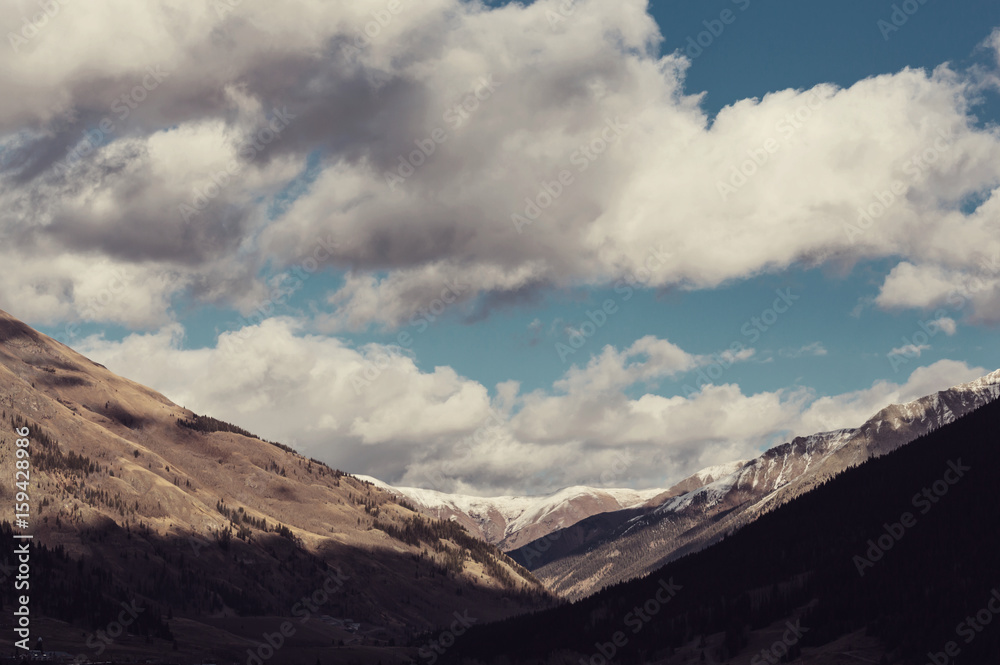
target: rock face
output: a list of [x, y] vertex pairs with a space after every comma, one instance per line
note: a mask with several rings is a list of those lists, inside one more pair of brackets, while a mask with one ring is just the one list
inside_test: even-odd
[[[195, 414], [154, 391], [115, 374], [0, 311], [0, 473], [13, 480], [15, 428], [28, 427], [31, 453], [31, 529], [37, 549], [48, 548], [47, 570], [37, 569], [39, 608], [52, 608], [60, 621], [99, 621], [104, 603], [112, 613], [119, 602], [142, 598], [151, 635], [168, 634], [177, 621], [215, 644], [237, 644], [253, 635], [235, 635], [205, 619], [239, 615], [287, 616], [301, 595], [313, 592], [331, 570], [341, 570], [347, 579], [323, 609], [326, 615], [352, 618], [385, 642], [453, 621], [452, 612], [470, 610], [479, 620], [496, 619], [551, 602], [549, 596], [528, 573], [497, 550], [445, 522], [427, 519], [400, 503], [398, 496], [229, 424]], [[0, 484], [0, 497], [14, 505], [14, 481]]]
[[769, 450], [756, 459], [739, 463], [731, 472], [702, 478], [696, 475], [645, 504], [626, 510], [592, 516], [510, 552], [512, 556], [534, 571], [549, 588], [570, 598], [579, 598], [611, 584], [650, 572], [668, 561], [701, 548], [776, 507], [808, 491], [846, 469], [872, 457], [881, 456], [976, 409], [1000, 396], [1000, 369], [984, 377], [905, 404], [886, 407], [858, 428], [833, 431], [797, 438]]

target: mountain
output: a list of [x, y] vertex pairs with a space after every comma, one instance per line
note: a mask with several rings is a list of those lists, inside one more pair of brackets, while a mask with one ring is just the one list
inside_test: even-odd
[[582, 486], [566, 488], [551, 494], [539, 496], [514, 496], [480, 497], [445, 493], [426, 489], [391, 486], [377, 479], [365, 476], [357, 476], [388, 491], [404, 497], [423, 513], [437, 518], [455, 521], [477, 536], [506, 550], [511, 550], [595, 514], [620, 510], [644, 504], [661, 494], [663, 490], [602, 489]]
[[636, 490], [624, 488], [569, 487], [547, 495], [482, 497], [445, 493], [427, 489], [392, 486], [376, 478], [365, 476], [358, 477], [406, 499], [421, 512], [435, 518], [455, 521], [480, 538], [496, 545], [505, 551], [516, 550], [529, 543], [595, 515], [659, 505], [666, 499], [700, 488], [742, 467], [746, 460], [705, 468], [667, 489]]
[[788, 501], [807, 492], [851, 466], [892, 451], [972, 411], [1000, 395], [1000, 369], [977, 380], [900, 405], [892, 405], [882, 409], [860, 427], [799, 437], [769, 450], [756, 459], [737, 465], [736, 469], [694, 489], [678, 493], [667, 492], [643, 506], [591, 516], [565, 528], [560, 529], [510, 552], [511, 556], [533, 571], [551, 590], [575, 600], [608, 585], [642, 575], [686, 553], [696, 551]]
[[[994, 400], [895, 450], [852, 466], [701, 551], [678, 558], [640, 578], [619, 583], [572, 604], [475, 628], [446, 653], [439, 663], [517, 664], [622, 663], [669, 665], [725, 662], [734, 665], [791, 662], [831, 665], [836, 663], [973, 664], [1000, 662], [1000, 631], [995, 626], [1000, 607], [1000, 510], [996, 501], [1000, 478], [1000, 401]], [[922, 420], [924, 411], [890, 409], [883, 413]], [[944, 407], [955, 392], [947, 390], [942, 398], [923, 402]], [[955, 403], [946, 406], [955, 415]]]
[[[7, 504], [30, 503], [28, 526], [3, 523], [0, 535], [10, 564], [14, 531], [33, 533], [30, 588], [34, 635], [44, 636], [46, 648], [75, 653], [143, 657], [172, 652], [174, 661], [195, 662], [194, 658], [247, 660], [247, 651], [294, 617], [293, 635], [284, 639], [281, 659], [313, 663], [319, 656], [358, 662], [403, 662], [412, 652], [392, 646], [411, 642], [417, 634], [453, 623], [458, 612], [480, 621], [493, 620], [545, 606], [554, 600], [529, 573], [496, 549], [451, 522], [425, 518], [396, 495], [229, 424], [182, 408], [154, 391], [119, 376], [0, 311], [0, 474], [0, 495]], [[124, 634], [106, 644], [101, 641], [122, 611], [122, 605], [139, 608]], [[3, 613], [0, 645], [12, 646], [11, 612]], [[15, 465], [30, 465], [28, 485], [14, 485]], [[2, 599], [8, 608], [17, 600], [13, 587], [5, 583]], [[27, 461], [16, 457], [16, 450], [29, 450]]]

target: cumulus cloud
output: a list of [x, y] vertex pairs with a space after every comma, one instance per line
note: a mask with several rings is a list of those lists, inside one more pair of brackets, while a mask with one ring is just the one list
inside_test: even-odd
[[[610, 283], [636, 274], [646, 287], [705, 288], [790, 266], [900, 257], [879, 298], [883, 307], [930, 307], [999, 250], [1000, 139], [995, 129], [977, 127], [972, 112], [985, 78], [942, 66], [931, 72], [908, 69], [839, 88], [823, 84], [807, 90], [783, 90], [732, 104], [710, 119], [684, 84], [688, 60], [679, 52], [660, 55], [661, 36], [644, 0], [579, 0], [571, 17], [553, 27], [546, 17], [562, 0], [494, 7], [457, 0], [404, 2], [386, 25], [363, 33], [385, 0], [346, 3], [294, 0], [280, 11], [262, 0], [245, 0], [237, 5], [96, 0], [67, 5], [19, 47], [0, 50], [0, 71], [7, 93], [0, 102], [0, 260], [142, 263], [149, 279], [137, 281], [162, 313], [108, 311], [106, 320], [144, 327], [168, 317], [171, 294], [248, 309], [267, 291], [266, 269], [295, 265], [319, 238], [338, 237], [326, 268], [348, 274], [320, 317], [326, 331], [400, 326], [437, 302], [449, 282], [467, 286], [455, 299], [456, 311], [475, 318], [497, 305], [523, 301], [546, 289]], [[34, 287], [47, 294], [30, 307], [40, 319], [85, 318], [75, 292], [88, 287], [70, 269], [32, 278], [29, 271], [4, 271], [0, 291], [5, 297]], [[969, 321], [1000, 320], [1000, 294], [994, 280], [967, 298]], [[750, 169], [748, 157], [765, 145], [779, 146], [765, 165]], [[0, 17], [4, 34], [21, 31], [21, 15], [13, 10]], [[961, 205], [974, 196], [987, 201], [970, 213]]]
[[113, 370], [160, 389], [173, 400], [196, 411], [232, 421], [270, 439], [280, 440], [348, 471], [368, 474], [399, 484], [484, 494], [543, 492], [574, 484], [599, 484], [603, 472], [619, 459], [626, 462], [617, 483], [638, 487], [665, 486], [705, 466], [753, 456], [765, 446], [795, 435], [860, 424], [882, 405], [911, 399], [987, 373], [947, 359], [914, 371], [903, 385], [880, 381], [866, 390], [821, 399], [805, 388], [746, 394], [735, 384], [706, 385], [688, 396], [666, 397], [642, 388], [655, 381], [678, 379], [711, 359], [688, 353], [666, 340], [645, 336], [623, 350], [607, 346], [582, 366], [574, 366], [547, 390], [523, 391], [517, 382], [508, 381], [489, 388], [444, 366], [422, 372], [411, 357], [397, 348], [372, 344], [356, 347], [334, 337], [306, 333], [299, 321], [275, 317], [255, 326], [221, 335], [213, 348], [183, 349], [183, 329], [175, 324], [154, 333], [132, 335], [117, 343], [91, 336], [81, 350]]
[[899, 384], [883, 380], [875, 381], [870, 388], [849, 392], [841, 395], [821, 397], [812, 402], [802, 415], [799, 421], [800, 432], [816, 432], [858, 426], [880, 409], [890, 404], [907, 402], [918, 398], [983, 376], [990, 371], [980, 367], [970, 367], [965, 362], [943, 359], [930, 365], [914, 369], [905, 383]]
[[996, 251], [989, 259], [983, 258], [967, 268], [942, 266], [938, 264], [923, 264], [919, 265], [903, 262], [896, 266], [885, 279], [876, 301], [878, 305], [886, 309], [915, 308], [930, 310], [934, 308], [962, 316], [972, 322], [993, 323], [1000, 321], [1000, 251]]

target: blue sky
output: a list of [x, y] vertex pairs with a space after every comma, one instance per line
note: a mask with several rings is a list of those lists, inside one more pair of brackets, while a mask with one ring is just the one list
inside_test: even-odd
[[[477, 492], [542, 491], [585, 479], [615, 454], [651, 455], [662, 467], [621, 478], [621, 484], [646, 487], [755, 450], [809, 427], [853, 424], [867, 410], [1000, 367], [991, 247], [973, 238], [998, 226], [996, 170], [1000, 5], [986, 0], [812, 3], [748, 0], [624, 3], [618, 13], [590, 2], [478, 7], [446, 0], [399, 12], [354, 54], [349, 45], [382, 9], [377, 1], [319, 21], [315, 5], [303, 0], [301, 19], [326, 47], [288, 61], [241, 45], [207, 75], [195, 74], [192, 58], [164, 50], [169, 75], [115, 135], [75, 167], [92, 194], [84, 206], [46, 162], [98, 125], [107, 95], [83, 93], [88, 75], [110, 91], [136, 78], [127, 65], [93, 60], [96, 74], [66, 65], [62, 72], [75, 112], [53, 100], [2, 113], [7, 186], [22, 202], [47, 191], [55, 207], [34, 221], [39, 266], [46, 248], [61, 259], [0, 290], [0, 306], [192, 408], [238, 421], [359, 472], [417, 485], [452, 460], [490, 407], [505, 412], [504, 459], [464, 459], [445, 474], [440, 488]], [[586, 412], [595, 385], [616, 387], [598, 400], [622, 408], [604, 422], [646, 411], [644, 396], [688, 399], [723, 351], [745, 351], [711, 381], [736, 391], [740, 409], [781, 413], [734, 439], [729, 429], [676, 441], [635, 434], [610, 443], [594, 430], [548, 421]], [[351, 383], [345, 374], [316, 375], [304, 398], [277, 395], [282, 367], [317, 365], [336, 356], [362, 365], [388, 353], [392, 360], [379, 395], [341, 412], [314, 396], [324, 385]], [[178, 192], [205, 191], [199, 163], [225, 163], [225, 144], [285, 106], [295, 117], [183, 225], [172, 212]], [[500, 227], [565, 166], [572, 146], [598, 136], [606, 120], [621, 115], [633, 129], [609, 146], [524, 235]], [[268, 349], [242, 359], [227, 356], [220, 341], [262, 320], [252, 314], [281, 277], [295, 283], [291, 271], [326, 232], [339, 242], [335, 255], [268, 311]], [[732, 198], [706, 202], [734, 165], [775, 135], [782, 109], [795, 114], [810, 100], [819, 105]], [[895, 180], [905, 192], [858, 242], [840, 233]], [[655, 241], [660, 223], [672, 253], [662, 274], [626, 290], [622, 284]], [[178, 367], [252, 367], [237, 393], [178, 374]], [[437, 123], [446, 139], [394, 189], [382, 185]], [[567, 454], [591, 457], [550, 480], [521, 482], [510, 456], [536, 455], [532, 477]], [[902, 167], [958, 118], [962, 134], [932, 155], [936, 162], [911, 178]], [[26, 76], [58, 41], [53, 31], [4, 56]], [[427, 326], [423, 315], [445, 283], [468, 280], [469, 288]], [[482, 93], [466, 123], [450, 128], [440, 112], [474, 91]], [[954, 248], [930, 237], [957, 219], [971, 228]], [[233, 15], [197, 19], [246, 39]], [[712, 418], [708, 392], [680, 407]], [[284, 34], [279, 26], [267, 39], [294, 44], [295, 12]], [[987, 285], [958, 299], [956, 287], [979, 275]], [[393, 404], [427, 424], [394, 423]], [[418, 401], [406, 406], [386, 377], [398, 370], [402, 393]], [[114, 181], [122, 172], [154, 174], [140, 184]], [[488, 70], [502, 83], [492, 92], [480, 87]], [[603, 323], [583, 338], [578, 332], [595, 315]], [[95, 57], [85, 45], [70, 46], [83, 61]], [[209, 94], [196, 106], [185, 97], [193, 89]], [[136, 170], [106, 166], [135, 158]], [[845, 185], [864, 166], [861, 187]], [[112, 269], [128, 273], [115, 289]], [[380, 39], [394, 29], [408, 39]], [[700, 173], [698, 186], [677, 184]], [[608, 302], [614, 313], [594, 315]]]

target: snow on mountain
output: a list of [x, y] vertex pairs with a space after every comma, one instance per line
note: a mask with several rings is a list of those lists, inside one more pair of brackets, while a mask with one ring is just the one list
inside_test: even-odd
[[709, 505], [713, 505], [728, 489], [735, 480], [726, 482], [749, 463], [746, 459], [702, 468], [667, 490], [659, 488], [640, 490], [625, 488], [598, 488], [583, 486], [568, 487], [546, 495], [484, 497], [446, 493], [429, 489], [393, 486], [373, 477], [360, 475], [356, 477], [408, 499], [421, 511], [433, 517], [457, 521], [478, 536], [507, 550], [515, 549], [526, 543], [600, 513], [654, 506], [666, 501], [675, 509], [685, 508], [701, 494], [703, 489]]
[[738, 481], [741, 475], [737, 470], [729, 474], [711, 482], [702, 488], [675, 497], [655, 510], [659, 513], [680, 510], [688, 507], [699, 497], [703, 497], [705, 507], [715, 506], [729, 492]]
[[745, 466], [748, 460], [739, 460], [722, 464], [708, 467], [697, 472], [692, 476], [697, 478], [704, 483], [712, 483], [741, 469]]
[[[811, 468], [818, 468], [828, 459], [849, 444], [852, 463], [860, 462], [873, 454], [885, 454], [919, 435], [914, 429], [929, 431], [954, 421], [957, 417], [953, 407], [963, 414], [1000, 396], [1000, 369], [976, 380], [902, 404], [891, 405], [881, 410], [859, 428], [851, 428], [813, 434], [773, 448], [756, 460], [735, 462], [705, 469], [694, 476], [706, 482], [704, 486], [674, 497], [656, 509], [657, 514], [683, 510], [695, 503], [705, 508], [716, 506], [732, 489], [749, 488], [767, 493], [776, 491], [793, 482], [808, 475]], [[886, 435], [898, 431], [903, 431], [902, 437]]]
[[499, 544], [504, 548], [513, 548], [547, 534], [553, 530], [571, 525], [594, 514], [631, 508], [641, 505], [663, 493], [664, 489], [637, 490], [622, 488], [597, 488], [581, 486], [568, 487], [547, 495], [482, 497], [444, 493], [434, 490], [406, 487], [395, 487], [369, 476], [356, 476], [381, 488], [405, 497], [417, 506], [421, 511], [439, 518], [453, 519], [489, 542]]
[[1000, 369], [976, 380], [902, 404], [894, 404], [881, 409], [859, 427], [812, 434], [773, 447], [755, 459], [707, 469], [682, 481], [646, 505], [645, 510], [624, 512], [587, 520], [553, 535], [561, 545], [541, 549], [531, 542], [520, 552], [511, 552], [515, 559], [528, 551], [534, 556], [522, 558], [551, 589], [573, 598], [591, 593], [600, 587], [647, 573], [668, 560], [703, 547], [787, 501], [808, 492], [853, 465], [890, 452], [973, 411], [1000, 397]]
[[[427, 515], [457, 521], [474, 534], [509, 551], [604, 513], [622, 512], [625, 531], [606, 534], [610, 541], [637, 534], [660, 519], [683, 520], [694, 535], [721, 513], [735, 510], [732, 519], [751, 519], [777, 502], [791, 499], [856, 463], [888, 452], [1000, 396], [1000, 370], [975, 380], [907, 403], [887, 406], [858, 428], [848, 428], [798, 437], [772, 448], [753, 460], [740, 460], [703, 468], [667, 489], [642, 490], [569, 487], [547, 495], [483, 497], [451, 494], [421, 488], [393, 487], [372, 477], [358, 477], [405, 497]], [[610, 579], [616, 574], [612, 565], [605, 576]], [[679, 546], [679, 540], [664, 546]]]
[[394, 487], [369, 476], [357, 476], [358, 478], [372, 482], [378, 486], [403, 496], [421, 508], [432, 510], [448, 509], [465, 513], [471, 516], [484, 516], [496, 511], [508, 523], [512, 523], [528, 511], [541, 500], [556, 496], [542, 497], [522, 497], [514, 496], [480, 497], [468, 495], [451, 494], [429, 489], [406, 487]]

